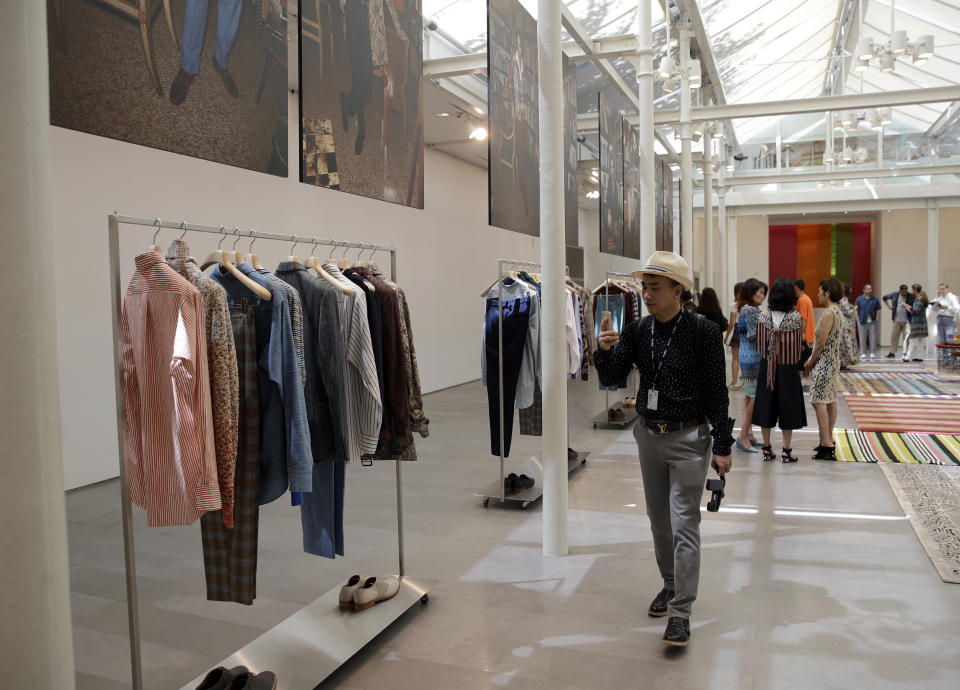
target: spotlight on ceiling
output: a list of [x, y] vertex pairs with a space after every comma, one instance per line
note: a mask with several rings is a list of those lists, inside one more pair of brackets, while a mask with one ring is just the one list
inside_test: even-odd
[[893, 72], [895, 67], [895, 56], [892, 54], [886, 54], [881, 56], [880, 60], [881, 66], [881, 71], [887, 73]]
[[861, 72], [865, 71], [869, 69], [869, 59], [857, 58], [857, 62], [854, 67], [854, 71]]
[[488, 135], [486, 128], [481, 127], [477, 127], [470, 133], [469, 138], [472, 140], [483, 141], [487, 139]]
[[699, 88], [702, 83], [701, 60], [695, 59], [690, 61], [689, 66], [689, 78], [691, 87], [695, 88]]
[[934, 52], [934, 35], [922, 35], [919, 40], [917, 54], [921, 58], [929, 58], [933, 56]]
[[888, 107], [879, 111], [881, 118], [881, 123], [885, 125], [892, 123], [892, 108]]
[[452, 115], [448, 112], [437, 112], [439, 113], [435, 113], [435, 116], [439, 118], [448, 118]]
[[675, 64], [673, 58], [668, 54], [661, 59], [657, 72], [657, 76], [662, 80], [667, 80], [671, 78], [675, 71]]
[[893, 32], [891, 37], [890, 48], [891, 53], [897, 55], [904, 54], [907, 49], [907, 35], [905, 30], [898, 30]]
[[859, 60], [864, 61], [868, 61], [874, 58], [873, 39], [869, 37], [862, 37], [858, 43], [857, 51], [856, 55]]
[[912, 52], [912, 65], [920, 65], [924, 64], [928, 62], [928, 57], [924, 56], [920, 54], [920, 48], [919, 44], [914, 46]]

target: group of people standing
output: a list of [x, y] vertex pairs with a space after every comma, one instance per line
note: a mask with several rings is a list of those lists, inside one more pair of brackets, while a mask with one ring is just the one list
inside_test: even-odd
[[[886, 357], [892, 359], [902, 350], [902, 361], [922, 361], [929, 332], [927, 322], [929, 307], [936, 315], [938, 343], [943, 344], [952, 342], [956, 334], [956, 320], [960, 312], [960, 302], [945, 283], [939, 284], [936, 298], [931, 302], [920, 284], [915, 283], [910, 287], [901, 283], [899, 290], [883, 296], [882, 303], [890, 309], [892, 324], [889, 350]], [[875, 297], [871, 284], [864, 284], [862, 294], [854, 304], [859, 331], [859, 359], [876, 359], [878, 336], [878, 318], [882, 300]]]

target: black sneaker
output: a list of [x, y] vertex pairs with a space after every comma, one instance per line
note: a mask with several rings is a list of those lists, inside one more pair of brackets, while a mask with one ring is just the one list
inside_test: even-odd
[[669, 618], [666, 629], [662, 638], [662, 642], [667, 645], [680, 647], [687, 646], [690, 637], [689, 620], [679, 617], [673, 616]]
[[662, 617], [667, 614], [669, 601], [673, 598], [675, 594], [674, 590], [663, 588], [651, 603], [648, 612], [649, 617]]
[[895, 354], [893, 353], [888, 353], [886, 356], [886, 358], [895, 358]]

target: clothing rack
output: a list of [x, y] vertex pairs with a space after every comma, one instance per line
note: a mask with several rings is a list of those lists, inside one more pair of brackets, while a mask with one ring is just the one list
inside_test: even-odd
[[[609, 388], [605, 387], [605, 401], [606, 407], [603, 413], [596, 416], [592, 421], [595, 430], [598, 426], [613, 427], [622, 429], [632, 424], [639, 416], [635, 408], [624, 408], [622, 402], [617, 402], [611, 409], [609, 397]], [[604, 299], [609, 300], [609, 286], [613, 278], [621, 278], [629, 280], [635, 280], [634, 275], [625, 273], [608, 271], [603, 285], [605, 292]], [[611, 420], [608, 413], [612, 409], [622, 410], [624, 414], [624, 420]], [[630, 382], [633, 372], [632, 368], [627, 378], [627, 393], [631, 390]]]
[[[267, 669], [278, 671], [278, 689], [316, 685], [344, 663], [417, 601], [426, 603], [433, 581], [406, 577], [405, 566], [401, 461], [396, 459], [396, 490], [399, 575], [401, 586], [397, 595], [358, 616], [356, 626], [345, 620], [351, 614], [338, 610], [339, 585], [256, 639], [220, 664], [228, 668], [244, 665], [255, 671]], [[108, 234], [116, 405], [124, 555], [132, 681], [133, 690], [142, 690], [143, 682], [132, 507], [127, 481], [123, 449], [124, 388], [119, 349], [120, 322], [122, 310], [119, 239], [121, 225], [155, 228], [154, 239], [161, 229], [195, 232], [258, 240], [308, 243], [339, 248], [390, 253], [391, 280], [396, 280], [396, 247], [295, 235], [285, 235], [215, 226], [115, 214], [108, 215]], [[206, 671], [185, 687], [194, 688], [202, 681]], [[292, 637], [298, 645], [289, 644]]]
[[[499, 476], [498, 480], [474, 494], [481, 497], [484, 506], [488, 506], [490, 498], [496, 498], [502, 503], [508, 500], [520, 503], [522, 510], [540, 498], [543, 490], [542, 483], [543, 472], [542, 465], [542, 458], [533, 457], [523, 462], [517, 469], [525, 470], [535, 481], [534, 486], [529, 489], [507, 496], [505, 485], [504, 427], [505, 415], [503, 393], [503, 349], [502, 328], [503, 324], [502, 293], [505, 266], [520, 268], [541, 268], [542, 264], [538, 262], [498, 258], [498, 357], [500, 363], [498, 367], [499, 415]], [[585, 462], [590, 453], [579, 453], [576, 459], [568, 460], [568, 472]], [[565, 265], [565, 275], [569, 278], [569, 267]], [[569, 423], [567, 432], [569, 448]]]

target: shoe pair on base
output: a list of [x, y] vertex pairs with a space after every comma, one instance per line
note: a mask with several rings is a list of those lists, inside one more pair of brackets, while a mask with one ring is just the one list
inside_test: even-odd
[[375, 577], [363, 578], [355, 573], [341, 589], [339, 596], [339, 608], [358, 611], [368, 609], [377, 603], [391, 599], [398, 593], [400, 585], [399, 579], [392, 577], [380, 580]]
[[255, 674], [245, 667], [240, 666], [229, 670], [223, 667], [219, 667], [210, 671], [196, 690], [274, 690], [277, 686], [277, 679], [275, 674], [269, 671], [265, 671]]
[[[690, 636], [689, 620], [678, 616], [670, 616], [662, 640], [664, 644], [671, 646], [687, 646]], [[649, 617], [662, 617], [667, 615], [669, 601], [675, 596], [675, 592], [664, 587], [651, 603], [648, 612]]]
[[518, 475], [511, 473], [504, 479], [504, 488], [507, 493], [515, 493], [525, 491], [533, 487], [535, 483], [535, 480], [524, 474]]

